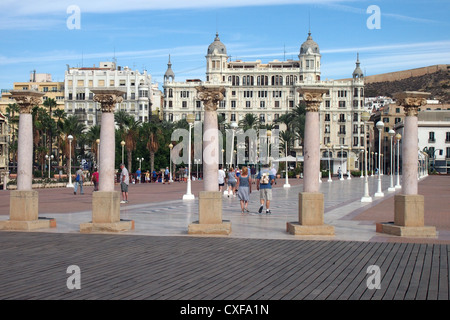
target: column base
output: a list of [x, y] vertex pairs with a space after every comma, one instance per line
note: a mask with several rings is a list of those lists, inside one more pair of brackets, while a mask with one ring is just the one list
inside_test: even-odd
[[284, 184], [283, 187], [285, 188], [289, 188], [292, 186], [289, 184]]
[[372, 197], [368, 196], [364, 196], [361, 198], [361, 202], [366, 203], [371, 203], [372, 201]]
[[320, 225], [301, 225], [297, 222], [288, 222], [286, 226], [286, 231], [291, 234], [294, 235], [298, 235], [327, 236], [334, 236], [335, 234], [334, 230], [334, 226], [324, 224]]
[[113, 233], [129, 231], [135, 229], [135, 225], [133, 220], [121, 220], [117, 222], [107, 223], [97, 223], [89, 222], [80, 224], [80, 232], [83, 233], [107, 232], [113, 232]]
[[220, 235], [229, 235], [231, 232], [231, 222], [223, 219], [222, 223], [214, 224], [201, 224], [197, 221], [194, 222], [188, 225], [188, 234], [205, 234], [209, 235], [213, 234]]
[[424, 197], [421, 195], [405, 195], [401, 194], [399, 195], [395, 195], [394, 201], [395, 203], [394, 208], [394, 222], [383, 223], [377, 224], [376, 231], [382, 233], [399, 236], [408, 237], [436, 237], [436, 228], [432, 226], [424, 226]]
[[384, 223], [376, 223], [376, 232], [381, 233], [403, 237], [429, 237], [433, 238], [437, 237], [436, 228], [431, 226], [413, 227], [400, 226], [396, 225], [392, 222], [388, 222]]
[[135, 225], [133, 220], [126, 220], [120, 219], [120, 194], [116, 191], [98, 191], [93, 193], [92, 200], [92, 221], [80, 224], [80, 233], [103, 232], [122, 232], [132, 230], [134, 230]]
[[56, 228], [56, 220], [52, 218], [45, 218], [43, 217], [36, 220], [22, 221], [16, 220], [12, 220], [0, 221], [0, 230], [9, 230], [24, 231], [40, 229], [52, 228]]
[[227, 235], [231, 233], [231, 222], [229, 221], [222, 220], [222, 198], [223, 196], [221, 192], [207, 191], [201, 191], [198, 197], [199, 205], [199, 220], [188, 225], [188, 234], [212, 234]]

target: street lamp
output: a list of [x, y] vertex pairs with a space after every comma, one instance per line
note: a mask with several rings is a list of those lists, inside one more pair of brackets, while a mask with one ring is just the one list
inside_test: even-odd
[[381, 156], [380, 160], [381, 158], [380, 163], [380, 175], [383, 176], [384, 174], [384, 154], [382, 153], [379, 155]]
[[401, 187], [400, 182], [400, 156], [400, 151], [399, 144], [400, 146], [400, 141], [402, 137], [400, 133], [398, 133], [395, 135], [397, 147], [397, 176], [395, 188], [398, 189], [402, 188]]
[[72, 146], [71, 148], [73, 137], [74, 136], [70, 135], [68, 136], [69, 144], [69, 168], [68, 172], [69, 180], [68, 184], [65, 186], [69, 188], [73, 188], [75, 186], [72, 183], [71, 166], [71, 154]]
[[328, 182], [332, 182], [331, 176], [331, 172], [330, 157], [330, 153], [329, 149], [333, 147], [332, 146], [329, 142], [326, 146], [327, 148], [328, 164]]
[[[378, 161], [379, 166], [381, 166], [381, 134], [383, 127], [384, 129], [384, 124], [382, 121], [378, 121], [376, 124], [376, 128], [377, 128], [379, 133], [378, 138], [379, 142]], [[378, 189], [376, 193], [375, 192], [375, 197], [383, 197], [384, 195], [384, 193], [382, 191], [380, 169], [379, 167], [378, 174]]]
[[124, 151], [125, 141], [122, 140], [120, 143], [121, 145], [122, 155], [122, 159], [121, 163], [124, 163]]
[[173, 144], [171, 142], [169, 145], [170, 152], [169, 153], [169, 159], [170, 157], [169, 164], [169, 182], [173, 182], [172, 173], [172, 168], [171, 153], [173, 148]]
[[50, 179], [51, 164], [51, 160], [53, 160], [54, 156], [52, 155], [48, 156], [50, 155], [45, 155], [45, 159], [49, 161], [48, 168], [48, 178]]
[[350, 145], [348, 149], [347, 160], [348, 158], [347, 163], [347, 171], [348, 175], [347, 180], [351, 180], [350, 162], [350, 157], [351, 147]]
[[187, 191], [185, 195], [183, 195], [183, 200], [188, 200], [195, 199], [195, 197], [191, 192], [191, 177], [190, 179], [191, 173], [191, 129], [192, 129], [195, 118], [194, 114], [188, 114], [186, 119], [189, 125], [189, 132], [188, 153], [188, 168], [187, 187]]
[[[365, 168], [366, 174], [364, 178], [364, 195], [361, 199], [361, 202], [372, 202], [372, 198], [369, 194], [368, 178], [367, 165], [368, 152], [367, 149], [367, 138], [366, 133], [364, 137], [364, 142]], [[366, 129], [367, 123], [370, 117], [370, 114], [366, 111], [362, 113], [361, 118], [363, 121]]]
[[269, 164], [270, 160], [269, 149], [270, 145], [271, 131], [272, 130], [267, 130], [267, 157], [267, 164]]
[[230, 126], [232, 130], [232, 137], [230, 153], [230, 157], [229, 168], [232, 166], [233, 166], [234, 160], [233, 162], [234, 140], [235, 131], [238, 126], [239, 125], [235, 122], [232, 122], [230, 125]]
[[99, 149], [100, 139], [98, 139], [96, 140], [97, 146], [97, 169], [99, 170], [100, 165], [99, 156]]
[[374, 156], [374, 152], [372, 150], [370, 159], [371, 165], [371, 176], [375, 175], [374, 174], [374, 169], [375, 163], [374, 165], [375, 160]]
[[342, 145], [340, 146], [341, 152], [341, 175], [340, 180], [344, 180], [343, 175], [344, 175], [343, 168], [343, 150], [344, 146]]
[[285, 152], [286, 161], [285, 164], [285, 183], [283, 187], [286, 188], [290, 188], [290, 185], [288, 181], [288, 169], [287, 152], [287, 143], [286, 141]]
[[388, 189], [388, 191], [395, 191], [395, 188], [393, 178], [393, 138], [395, 134], [395, 131], [392, 129], [389, 130], [390, 142], [391, 155], [390, 162], [390, 186]]

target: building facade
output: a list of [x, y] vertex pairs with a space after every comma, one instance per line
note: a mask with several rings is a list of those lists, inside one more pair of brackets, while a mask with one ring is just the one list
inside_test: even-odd
[[93, 94], [90, 89], [100, 87], [111, 87], [120, 88], [126, 91], [123, 102], [118, 105], [116, 111], [123, 110], [134, 116], [136, 120], [143, 122], [148, 122], [151, 112], [152, 98], [152, 89], [151, 76], [145, 69], [142, 73], [136, 70], [132, 70], [127, 67], [116, 66], [116, 62], [100, 62], [99, 66], [76, 68], [72, 68], [68, 67], [65, 73], [65, 90], [64, 94], [65, 100], [65, 110], [68, 115], [74, 115], [78, 116], [80, 120], [84, 122], [87, 128], [100, 123], [101, 115], [100, 107], [93, 99]]
[[[359, 149], [363, 148], [364, 142], [361, 114], [364, 110], [364, 78], [358, 56], [352, 79], [339, 81], [321, 80], [321, 56], [319, 47], [309, 32], [306, 42], [301, 43], [298, 60], [274, 61], [263, 63], [259, 60], [254, 61], [230, 60], [226, 47], [220, 40], [218, 34], [208, 48], [206, 56], [206, 81], [217, 83], [226, 88], [224, 100], [220, 102], [218, 112], [227, 123], [238, 122], [250, 113], [256, 116], [261, 124], [274, 124], [283, 130], [283, 125], [275, 122], [283, 114], [291, 112], [303, 99], [297, 90], [305, 86], [317, 86], [329, 89], [320, 108], [321, 140], [323, 157], [327, 156], [327, 145], [331, 145], [331, 155], [334, 160], [351, 158], [350, 165], [351, 170], [359, 166], [358, 161]], [[201, 84], [201, 79], [193, 79], [181, 82], [176, 82], [170, 58], [164, 80], [164, 93], [163, 118], [168, 121], [176, 121], [186, 118], [187, 114], [193, 113], [198, 121], [203, 120], [203, 110], [201, 102], [197, 97], [195, 87]], [[297, 155], [301, 155], [301, 146], [297, 143], [293, 149]]]

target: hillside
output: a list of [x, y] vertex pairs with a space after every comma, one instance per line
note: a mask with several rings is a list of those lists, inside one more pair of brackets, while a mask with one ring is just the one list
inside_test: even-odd
[[365, 78], [365, 97], [382, 96], [388, 96], [392, 97], [395, 93], [403, 91], [424, 91], [432, 93], [430, 99], [436, 99], [441, 101], [441, 103], [450, 103], [450, 74], [449, 69], [450, 65], [441, 65], [431, 67], [409, 70], [387, 74], [369, 76]]

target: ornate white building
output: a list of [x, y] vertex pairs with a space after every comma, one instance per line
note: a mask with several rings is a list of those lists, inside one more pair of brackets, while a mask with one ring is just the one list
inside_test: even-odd
[[142, 73], [136, 70], [132, 70], [127, 67], [116, 67], [116, 63], [112, 62], [101, 62], [98, 67], [68, 68], [65, 74], [64, 86], [65, 90], [65, 110], [68, 115], [76, 114], [89, 127], [99, 123], [101, 116], [101, 112], [96, 104], [93, 100], [93, 94], [90, 90], [97, 87], [117, 87], [126, 90], [123, 102], [119, 105], [117, 110], [124, 110], [135, 117], [135, 119], [144, 122], [148, 122], [149, 116], [151, 109], [152, 90], [151, 75], [145, 71]]
[[[274, 61], [263, 63], [259, 60], [254, 61], [230, 60], [226, 47], [220, 40], [218, 34], [208, 48], [206, 58], [206, 81], [218, 82], [226, 88], [225, 97], [220, 103], [218, 113], [222, 115], [227, 123], [238, 122], [248, 113], [256, 115], [262, 124], [273, 124], [282, 115], [289, 112], [303, 100], [297, 90], [305, 86], [318, 86], [328, 88], [330, 92], [324, 96], [324, 100], [320, 108], [320, 116], [321, 128], [320, 136], [322, 144], [323, 160], [327, 155], [327, 144], [333, 145], [332, 158], [339, 161], [343, 157], [344, 173], [347, 166], [347, 156], [351, 158], [350, 165], [351, 170], [360, 166], [357, 160], [359, 156], [359, 152], [364, 146], [363, 124], [361, 120], [361, 114], [364, 110], [364, 76], [360, 67], [359, 56], [351, 80], [325, 81], [321, 80], [321, 56], [318, 44], [313, 39], [310, 32], [306, 40], [301, 44], [298, 60]], [[203, 114], [201, 101], [197, 99], [195, 87], [202, 83], [200, 79], [194, 79], [183, 82], [176, 82], [169, 56], [168, 68], [164, 77], [164, 95], [163, 116], [166, 121], [177, 121], [183, 119], [190, 113], [194, 113], [197, 120], [203, 120]], [[297, 145], [294, 149], [300, 155], [301, 147]], [[335, 172], [340, 164], [335, 162]], [[280, 123], [280, 130], [284, 129]]]

